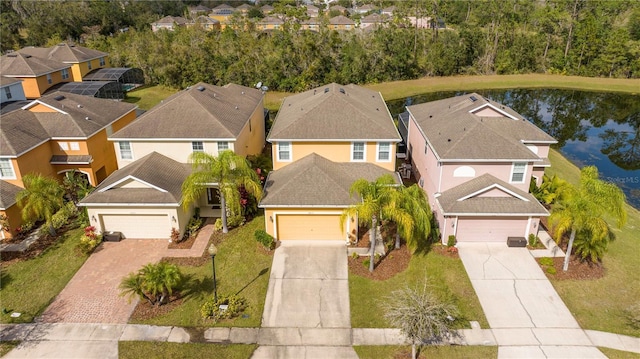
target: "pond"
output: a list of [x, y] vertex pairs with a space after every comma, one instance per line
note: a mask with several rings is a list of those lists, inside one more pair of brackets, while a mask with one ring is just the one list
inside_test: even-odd
[[[630, 204], [636, 208], [640, 208], [640, 95], [551, 89], [516, 89], [512, 90], [482, 90], [474, 91], [485, 97], [510, 107], [558, 140], [558, 144], [554, 146], [567, 158], [579, 167], [595, 165], [600, 173], [600, 178], [615, 183], [623, 189]], [[463, 94], [466, 92], [436, 92], [387, 102], [390, 112], [395, 119], [404, 109], [405, 105], [422, 103]]]

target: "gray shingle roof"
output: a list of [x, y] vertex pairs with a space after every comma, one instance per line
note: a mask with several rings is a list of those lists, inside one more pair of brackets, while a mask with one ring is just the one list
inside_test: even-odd
[[50, 162], [52, 164], [89, 164], [92, 162], [93, 158], [91, 155], [52, 155]]
[[285, 98], [268, 136], [268, 140], [338, 140], [373, 139], [400, 140], [400, 137], [381, 95], [377, 92], [352, 84], [344, 86], [334, 83], [333, 83]]
[[22, 80], [15, 78], [11, 78], [3, 76], [0, 76], [0, 87], [3, 87], [11, 85], [16, 83], [20, 83]]
[[13, 52], [0, 57], [0, 73], [5, 76], [12, 77], [36, 77], [66, 68], [70, 68], [72, 66], [56, 60], [51, 60], [37, 57], [27, 54], [23, 54], [19, 52]]
[[4, 210], [12, 206], [17, 203], [16, 198], [17, 193], [23, 189], [20, 187], [12, 184], [3, 180], [0, 180], [0, 210]]
[[40, 123], [35, 114], [29, 111], [18, 109], [3, 115], [0, 124], [0, 139], [2, 144], [0, 146], [0, 155], [7, 156], [17, 156], [39, 144], [49, 140], [50, 136]]
[[[190, 172], [191, 165], [175, 161], [156, 152], [152, 153], [116, 171], [107, 178], [89, 195], [80, 202], [82, 205], [93, 204], [123, 203], [158, 204], [179, 204], [181, 200], [181, 188], [182, 184]], [[122, 188], [117, 185], [121, 181], [126, 181], [127, 176], [147, 183], [167, 191], [163, 192], [154, 188]]]
[[329, 19], [329, 23], [332, 25], [355, 25], [355, 22], [352, 20], [342, 15], [340, 15]]
[[[511, 108], [486, 99], [476, 93], [406, 107], [425, 135], [439, 157], [444, 160], [458, 160], [462, 159], [483, 160], [516, 160], [539, 161], [539, 157], [529, 150], [522, 142], [545, 142], [554, 143], [556, 140], [525, 119]], [[469, 112], [483, 106], [492, 106], [506, 115], [502, 117], [482, 117]]]
[[263, 93], [256, 89], [234, 84], [228, 84], [222, 87], [201, 83], [171, 96], [158, 105], [146, 112], [137, 120], [111, 136], [115, 139], [166, 138], [191, 139], [215, 138], [220, 139], [235, 139], [247, 123], [257, 107], [262, 105]]
[[[526, 215], [549, 216], [548, 212], [532, 195], [517, 188], [489, 174], [485, 174], [448, 190], [442, 193], [436, 200], [442, 209], [444, 215], [466, 214], [471, 215], [488, 215], [493, 214], [510, 215]], [[515, 194], [521, 198], [516, 197], [510, 194], [507, 196], [492, 196], [487, 192], [499, 186]], [[498, 187], [496, 190], [506, 193]], [[461, 200], [461, 199], [471, 195], [471, 197]], [[486, 194], [484, 197], [482, 193]]]
[[78, 63], [103, 57], [108, 56], [108, 53], [68, 43], [61, 43], [48, 48], [27, 47], [20, 50], [20, 52], [28, 54], [45, 59], [54, 60], [66, 63]]
[[166, 16], [152, 23], [152, 25], [165, 24], [173, 25], [175, 23], [178, 25], [185, 25], [188, 21], [188, 20], [182, 17], [176, 16]]
[[269, 174], [265, 186], [263, 198], [259, 205], [263, 207], [292, 206], [302, 207], [307, 206], [333, 206], [346, 207], [356, 202], [357, 198], [351, 196], [349, 192], [350, 186], [358, 179], [363, 178], [369, 181], [373, 181], [385, 174], [390, 174], [397, 178], [395, 174], [376, 165], [368, 163], [341, 163], [333, 162], [319, 155], [313, 153], [297, 161]]

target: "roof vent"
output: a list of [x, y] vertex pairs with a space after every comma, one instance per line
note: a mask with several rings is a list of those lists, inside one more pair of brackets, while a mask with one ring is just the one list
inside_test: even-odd
[[90, 119], [88, 116], [84, 118], [86, 119], [85, 120], [89, 121]]
[[470, 96], [470, 100], [473, 102], [477, 101], [478, 99], [474, 96]]
[[246, 93], [243, 91], [240, 93], [243, 95]]
[[447, 141], [447, 142], [451, 142], [451, 141], [450, 137]]
[[206, 89], [202, 86], [198, 86], [196, 89], [201, 92], [205, 90]]
[[60, 101], [66, 98], [64, 97], [66, 96], [60, 95], [57, 96], [53, 98], [55, 99], [53, 100]]
[[82, 108], [83, 107], [80, 103], [79, 105], [78, 103], [77, 108]]
[[429, 118], [432, 118], [434, 116], [430, 115], [429, 114]]
[[339, 89], [340, 93], [345, 94], [346, 93], [344, 89], [345, 88], [341, 88]]
[[314, 91], [314, 95], [315, 95], [317, 90], [315, 88]]
[[31, 58], [31, 55], [24, 55], [25, 58]]
[[240, 108], [237, 106], [235, 106], [235, 109], [238, 110]]
[[324, 93], [328, 93], [329, 92], [329, 88], [325, 88], [324, 91]]

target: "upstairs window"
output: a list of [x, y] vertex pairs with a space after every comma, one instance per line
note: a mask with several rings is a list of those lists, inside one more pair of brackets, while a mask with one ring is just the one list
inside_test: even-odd
[[101, 57], [99, 60], [100, 66], [105, 66], [106, 62], [104, 57]]
[[74, 151], [79, 151], [80, 149], [79, 143], [77, 142], [70, 142], [70, 149]]
[[291, 143], [289, 142], [279, 142], [278, 145], [278, 156], [277, 156], [279, 161], [291, 161]]
[[87, 67], [90, 71], [92, 68], [92, 66], [91, 61], [87, 61]]
[[365, 154], [365, 143], [363, 142], [353, 142], [352, 145], [351, 161], [364, 161], [366, 157]]
[[15, 178], [15, 173], [13, 169], [13, 166], [10, 159], [8, 158], [0, 158], [0, 178], [7, 179], [11, 179]]
[[12, 99], [12, 95], [10, 87], [5, 87], [4, 90], [5, 95], [8, 100]]
[[132, 160], [133, 158], [130, 142], [119, 142], [120, 157], [124, 160]]
[[64, 151], [65, 151], [69, 150], [68, 143], [66, 142], [58, 142], [59, 148]]
[[513, 164], [511, 179], [511, 183], [524, 183], [525, 176], [526, 172], [526, 167], [527, 163], [523, 162], [517, 162]]
[[229, 143], [225, 141], [221, 142], [218, 142], [217, 145], [218, 152], [221, 152], [229, 149]]
[[380, 142], [378, 144], [377, 157], [377, 161], [388, 162], [391, 160], [391, 147], [389, 142]]
[[195, 141], [193, 142], [192, 143], [192, 151], [195, 152], [204, 152], [204, 146], [202, 141]]
[[52, 84], [53, 80], [52, 82], [52, 78], [51, 74], [46, 74], [47, 83], [50, 84]]
[[69, 73], [68, 69], [62, 69], [61, 71], [62, 79], [64, 80], [69, 79]]

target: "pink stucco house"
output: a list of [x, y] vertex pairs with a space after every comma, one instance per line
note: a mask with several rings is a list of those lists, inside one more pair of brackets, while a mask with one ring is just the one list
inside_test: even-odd
[[537, 234], [540, 218], [550, 214], [528, 191], [532, 177], [539, 185], [545, 168], [551, 166], [548, 160], [549, 146], [557, 141], [510, 108], [474, 93], [407, 107], [407, 113], [400, 118], [407, 129], [408, 158], [411, 162], [411, 168], [420, 186], [425, 190], [440, 229], [442, 242], [446, 242], [449, 235], [455, 235], [457, 241], [507, 241], [508, 237], [527, 237], [531, 233]]

